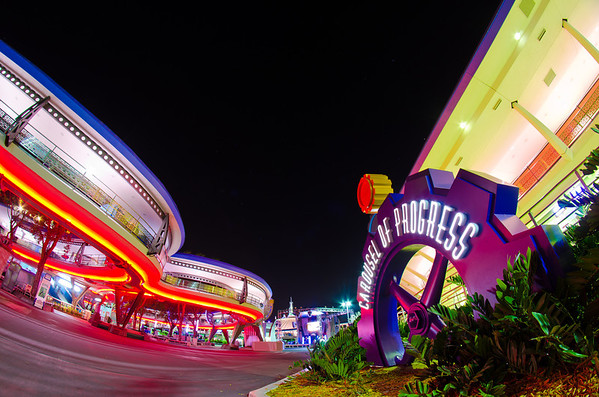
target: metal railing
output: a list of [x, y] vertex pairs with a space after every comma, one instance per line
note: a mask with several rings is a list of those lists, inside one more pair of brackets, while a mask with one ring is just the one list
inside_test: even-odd
[[[241, 299], [241, 292], [239, 292], [216, 285], [207, 283], [200, 281], [190, 280], [172, 276], [168, 274], [165, 274], [162, 279], [165, 282], [172, 285], [190, 290], [198, 291], [218, 296], [234, 299], [238, 301]], [[247, 295], [246, 302], [262, 309], [263, 303], [259, 298], [249, 294]]]
[[[537, 201], [524, 212], [519, 217], [528, 228], [549, 223], [557, 216], [557, 213], [551, 210], [552, 206], [579, 182], [583, 184], [585, 189], [598, 181], [599, 179], [596, 175], [583, 176], [578, 171], [582, 166], [586, 160], [580, 163]], [[571, 208], [570, 213], [576, 212], [576, 208]], [[564, 219], [568, 218], [570, 214], [564, 217]], [[568, 211], [565, 208], [561, 211]]]
[[[71, 255], [61, 255], [53, 251], [50, 253], [50, 257], [65, 262], [75, 264], [80, 266], [93, 267], [106, 267], [106, 256], [102, 254], [82, 254], [79, 262], [76, 253], [71, 253]], [[37, 253], [41, 253], [41, 246], [35, 242], [24, 239], [17, 239], [16, 242], [18, 245]]]
[[[85, 174], [70, 164], [76, 164], [82, 169], [86, 169], [55, 145], [51, 149], [25, 129], [15, 138], [15, 142], [43, 166], [93, 202], [104, 212], [140, 240], [145, 246], [149, 247], [156, 233], [139, 215], [133, 216], [124, 206], [125, 200], [120, 199], [115, 193], [112, 197], [88, 178]], [[0, 108], [0, 130], [3, 134], [14, 121], [4, 110]], [[38, 131], [37, 132], [49, 142], [52, 142]], [[69, 158], [68, 162], [63, 158]]]
[[[192, 269], [197, 270], [208, 273], [221, 275], [236, 280], [243, 280], [243, 277], [235, 274], [227, 273], [222, 269], [217, 270], [207, 267], [196, 264], [178, 261], [177, 258], [173, 258], [169, 261], [175, 265]], [[248, 278], [247, 279], [248, 285], [251, 285], [261, 291], [268, 297], [268, 294], [264, 287], [258, 283]]]

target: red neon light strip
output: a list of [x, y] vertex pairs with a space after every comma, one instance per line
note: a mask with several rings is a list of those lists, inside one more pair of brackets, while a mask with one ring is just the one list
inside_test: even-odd
[[[126, 283], [130, 281], [130, 276], [126, 273], [124, 269], [114, 268], [96, 268], [92, 269], [88, 268], [81, 268], [77, 266], [59, 262], [53, 258], [49, 258], [47, 261], [45, 267], [71, 275], [89, 279], [109, 282]], [[14, 248], [13, 246], [12, 252], [21, 258], [29, 261], [35, 264], [39, 263], [40, 254], [22, 247]]]
[[[171, 326], [168, 322], [145, 317], [142, 317], [141, 321], [146, 321], [149, 323], [157, 323], [162, 325]], [[216, 324], [215, 329], [220, 330], [232, 330], [236, 327], [236, 323], [232, 323], [234, 324], [221, 325], [217, 325]], [[196, 328], [201, 329], [212, 329], [212, 326], [199, 326]], [[178, 326], [178, 324], [174, 324], [174, 326]], [[187, 327], [187, 324], [183, 325]], [[190, 324], [190, 328], [194, 328], [191, 326]]]
[[65, 221], [100, 246], [111, 252], [125, 262], [140, 278], [142, 288], [156, 295], [176, 301], [185, 302], [202, 306], [239, 314], [255, 321], [264, 316], [261, 312], [252, 308], [207, 297], [200, 297], [190, 292], [181, 290], [161, 282], [161, 272], [149, 258], [117, 232], [83, 208], [27, 167], [2, 147], [0, 151], [0, 173], [4, 175], [8, 182], [27, 196], [44, 207], [58, 218]]

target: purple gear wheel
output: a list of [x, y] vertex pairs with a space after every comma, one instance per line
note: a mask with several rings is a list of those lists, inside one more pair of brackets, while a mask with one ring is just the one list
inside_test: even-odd
[[[538, 253], [542, 263], [536, 276], [536, 282], [542, 288], [551, 288], [558, 277], [562, 276], [572, 259], [571, 252], [558, 226], [539, 226], [528, 230], [516, 215], [518, 188], [506, 185], [469, 171], [460, 170], [455, 180], [451, 172], [429, 169], [408, 177], [403, 194], [390, 194], [372, 218], [363, 254], [365, 261], [363, 271], [358, 280], [358, 301], [361, 307], [361, 319], [358, 324], [360, 343], [367, 350], [367, 360], [377, 365], [390, 366], [408, 363], [412, 360], [406, 352], [398, 329], [397, 310], [399, 304], [407, 313], [410, 335], [424, 335], [434, 338], [444, 325], [440, 318], [428, 312], [428, 308], [439, 303], [449, 259], [462, 278], [469, 293], [478, 292], [494, 304], [496, 280], [501, 277], [509, 259], [513, 260], [517, 254], [525, 254], [529, 249]], [[400, 214], [397, 209], [423, 200], [429, 203], [434, 201], [454, 211], [461, 210], [460, 222], [473, 224], [472, 230], [476, 230], [468, 241], [468, 251], [463, 251], [463, 256], [456, 255], [441, 242], [424, 233], [406, 233], [399, 236], [401, 226], [397, 225]], [[430, 274], [420, 299], [416, 298], [400, 286], [399, 281], [408, 262], [425, 245], [434, 248], [436, 252]], [[398, 233], [391, 234], [394, 223]], [[413, 230], [419, 229], [411, 224]]]

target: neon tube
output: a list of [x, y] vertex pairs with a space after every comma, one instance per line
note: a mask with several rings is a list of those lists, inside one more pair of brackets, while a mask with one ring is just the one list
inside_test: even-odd
[[5, 149], [0, 149], [0, 171], [8, 181], [27, 196], [51, 212], [58, 218], [70, 223], [75, 229], [81, 232], [100, 246], [116, 255], [134, 271], [141, 279], [140, 286], [147, 291], [168, 299], [236, 313], [249, 318], [253, 321], [264, 316], [261, 312], [248, 307], [203, 297], [198, 297], [184, 291], [175, 291], [160, 281], [161, 276], [159, 271], [150, 260], [117, 232], [91, 214], [23, 164]]

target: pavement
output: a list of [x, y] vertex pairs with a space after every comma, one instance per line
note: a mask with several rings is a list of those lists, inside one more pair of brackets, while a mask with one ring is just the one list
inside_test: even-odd
[[90, 325], [87, 321], [58, 312], [45, 312], [0, 289], [0, 396], [151, 396], [247, 396], [249, 392], [256, 397], [264, 395], [264, 389], [284, 379], [298, 370], [289, 368], [295, 361], [308, 358], [307, 350], [286, 350], [279, 352], [255, 352], [250, 349], [231, 350], [205, 346], [199, 347], [180, 346], [161, 342], [151, 342], [114, 335], [102, 329]]
[[272, 383], [261, 388], [249, 392], [248, 397], [265, 397], [267, 396], [267, 392], [278, 387], [278, 386], [294, 377], [295, 376], [308, 370], [305, 369], [298, 372], [280, 380]]

